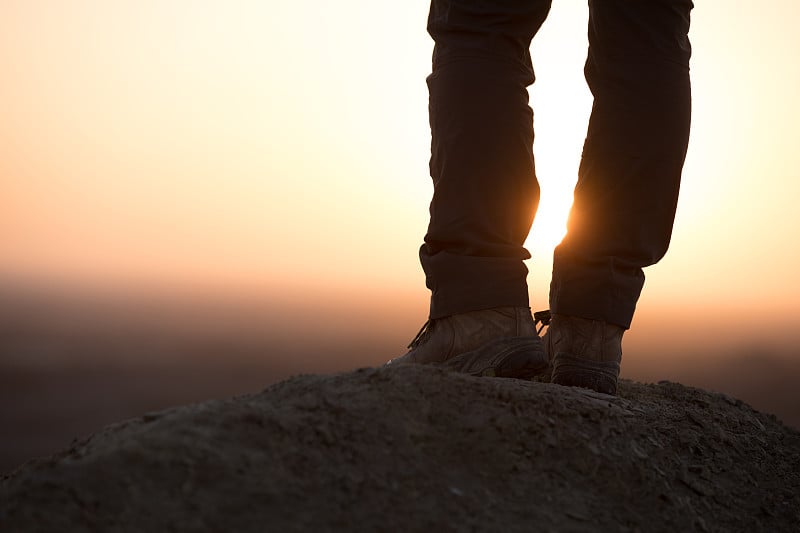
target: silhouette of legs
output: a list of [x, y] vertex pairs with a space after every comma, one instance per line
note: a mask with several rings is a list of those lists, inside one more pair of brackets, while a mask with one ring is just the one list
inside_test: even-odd
[[[434, 319], [458, 313], [504, 306], [528, 307], [525, 260], [531, 256], [523, 246], [540, 200], [533, 158], [533, 113], [529, 107], [527, 88], [535, 80], [528, 47], [549, 12], [550, 0], [433, 0], [427, 27], [435, 42], [432, 73], [428, 78], [432, 140], [431, 174], [434, 184], [430, 223], [420, 254], [428, 288], [432, 291], [430, 318]], [[629, 327], [644, 280], [642, 268], [658, 261], [668, 248], [688, 139], [690, 110], [689, 60], [689, 0], [590, 0], [589, 51], [585, 72], [594, 102], [566, 237], [555, 253], [551, 297], [552, 312], [589, 318]]]
[[463, 312], [500, 307], [528, 307], [527, 269], [522, 260], [531, 257], [523, 245], [530, 229], [539, 199], [539, 187], [534, 172], [532, 112], [528, 105], [527, 86], [535, 81], [529, 50], [531, 40], [545, 19], [550, 7], [550, 0], [512, 0], [482, 1], [432, 0], [428, 29], [435, 42], [432, 73], [428, 78], [432, 140], [431, 173], [434, 183], [434, 193], [430, 208], [430, 224], [420, 254], [428, 288], [432, 291], [430, 318], [435, 319]]
[[690, 120], [689, 43], [688, 36], [691, 2], [687, 0], [649, 0], [645, 2], [618, 0], [590, 0], [589, 50], [585, 73], [594, 101], [566, 236], [555, 252], [549, 304], [553, 313], [600, 320], [628, 328], [644, 282], [643, 267], [654, 264], [665, 254], [670, 240], [682, 169], [688, 144]]
[[432, 74], [428, 77], [432, 147], [430, 169], [434, 184], [429, 227], [419, 254], [431, 295], [430, 319], [404, 355], [392, 364], [451, 363], [456, 367], [527, 379], [550, 368], [553, 383], [585, 387], [611, 394], [616, 392], [623, 332], [629, 328], [644, 281], [643, 268], [660, 260], [669, 244], [688, 141], [690, 113], [689, 57], [691, 52], [688, 37], [691, 0], [589, 0], [589, 49], [585, 72], [594, 100], [566, 237], [555, 251], [550, 296], [552, 320], [543, 346], [530, 313], [524, 260], [531, 256], [523, 246], [540, 200], [533, 155], [533, 114], [528, 105], [527, 87], [535, 81], [528, 46], [548, 14], [551, 0], [432, 0], [428, 29], [435, 42]]

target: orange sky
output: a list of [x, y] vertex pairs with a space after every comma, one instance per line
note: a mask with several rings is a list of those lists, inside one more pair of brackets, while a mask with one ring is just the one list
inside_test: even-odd
[[[353, 301], [362, 304], [377, 293], [420, 303], [419, 322], [424, 321], [426, 290], [416, 254], [427, 224], [429, 135], [426, 84], [432, 44], [425, 32], [426, 2], [299, 2], [183, 0], [4, 0], [0, 14], [0, 274], [120, 281], [133, 278], [258, 286], [300, 292], [315, 289], [340, 294], [361, 286]], [[800, 248], [795, 233], [800, 224], [800, 150], [796, 149], [800, 107], [799, 32], [800, 5], [794, 0], [773, 0], [758, 5], [728, 0], [698, 1], [692, 27], [694, 107], [692, 135], [672, 248], [665, 261], [649, 270], [642, 307], [729, 311], [750, 308], [796, 323], [800, 313]], [[533, 252], [531, 288], [534, 308], [545, 307], [551, 248], [566, 215], [591, 102], [582, 78], [587, 10], [583, 2], [558, 1], [532, 48], [538, 80], [532, 91], [535, 116], [537, 168], [543, 188], [542, 212], [529, 244]]]

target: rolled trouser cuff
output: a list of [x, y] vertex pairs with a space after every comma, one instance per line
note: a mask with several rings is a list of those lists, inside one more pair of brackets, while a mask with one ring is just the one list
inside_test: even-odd
[[526, 278], [529, 271], [522, 260], [505, 258], [467, 256], [441, 251], [428, 256], [424, 244], [419, 254], [426, 276], [426, 285], [431, 291], [430, 319], [435, 319], [460, 313], [498, 307], [529, 307], [529, 298]]
[[557, 248], [554, 257], [553, 273], [550, 290], [550, 309], [551, 313], [602, 321], [629, 329], [635, 312], [636, 306], [644, 284], [644, 274], [641, 268], [629, 265], [617, 258], [609, 257], [589, 262], [573, 257], [565, 257], [563, 251]]

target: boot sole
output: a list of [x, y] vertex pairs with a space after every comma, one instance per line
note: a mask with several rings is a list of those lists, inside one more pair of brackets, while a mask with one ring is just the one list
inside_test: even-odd
[[599, 362], [560, 353], [554, 359], [551, 382], [560, 385], [587, 388], [602, 393], [612, 395], [616, 394], [620, 363], [613, 361]]
[[543, 343], [539, 337], [529, 336], [522, 337], [511, 337], [496, 339], [487, 343], [475, 350], [463, 353], [437, 365], [456, 372], [477, 376], [503, 377], [521, 379], [531, 379], [547, 372], [549, 365], [549, 361], [545, 353]]

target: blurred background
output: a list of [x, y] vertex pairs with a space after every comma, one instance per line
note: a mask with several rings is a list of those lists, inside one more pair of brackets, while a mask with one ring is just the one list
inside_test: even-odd
[[[401, 353], [426, 318], [428, 296], [416, 254], [425, 231], [431, 191], [426, 86], [432, 44], [425, 31], [428, 2], [278, 2], [267, 0], [3, 0], [0, 4], [0, 474], [33, 457], [52, 453], [112, 422], [173, 405], [257, 391], [292, 374], [336, 372], [380, 364]], [[704, 0], [694, 9], [692, 21], [694, 114], [690, 147], [670, 254], [647, 272], [648, 281], [625, 346], [624, 377], [645, 381], [673, 380], [731, 394], [800, 428], [800, 322], [799, 243], [800, 152], [796, 147], [800, 108], [799, 35], [795, 29], [800, 7], [794, 0], [776, 0], [758, 5], [742, 0]], [[550, 16], [531, 47], [538, 80], [531, 90], [542, 204], [529, 240], [532, 307], [546, 309], [552, 249], [562, 236], [592, 100], [582, 78], [588, 11], [584, 2], [555, 0]]]

